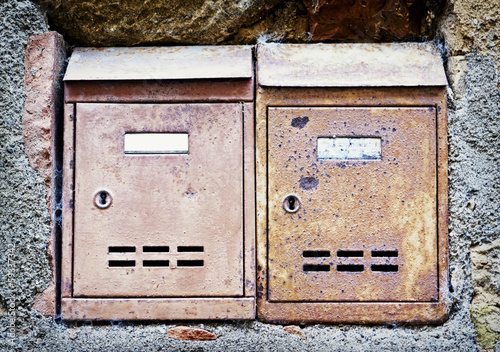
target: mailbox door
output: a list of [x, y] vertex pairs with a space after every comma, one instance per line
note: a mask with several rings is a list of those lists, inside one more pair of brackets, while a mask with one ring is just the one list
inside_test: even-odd
[[[150, 297], [243, 296], [243, 291], [243, 110], [241, 104], [103, 104], [85, 103], [76, 105], [74, 215], [74, 255], [73, 292], [75, 297]], [[160, 135], [168, 139], [172, 135], [181, 135], [188, 144], [168, 152], [125, 152], [125, 135], [139, 133]]]
[[437, 301], [438, 295], [436, 196], [436, 111], [434, 107], [410, 108], [395, 108], [268, 107], [268, 221], [269, 301], [332, 301], [398, 301], [402, 302]]

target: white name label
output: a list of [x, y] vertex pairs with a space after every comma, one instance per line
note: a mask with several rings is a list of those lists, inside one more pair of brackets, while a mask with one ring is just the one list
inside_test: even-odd
[[126, 133], [124, 140], [124, 150], [126, 154], [188, 154], [188, 133]]
[[317, 139], [318, 159], [381, 159], [381, 138], [327, 138], [321, 137]]

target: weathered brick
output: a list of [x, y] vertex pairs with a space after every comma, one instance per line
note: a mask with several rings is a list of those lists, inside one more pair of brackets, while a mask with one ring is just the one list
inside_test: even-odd
[[52, 283], [46, 290], [35, 298], [34, 309], [45, 315], [53, 315], [55, 306], [54, 249], [54, 200], [53, 196], [55, 157], [55, 144], [57, 120], [61, 111], [63, 99], [62, 88], [62, 80], [67, 54], [67, 46], [61, 35], [55, 32], [49, 32], [33, 36], [29, 39], [25, 53], [25, 87], [26, 99], [23, 112], [23, 135], [25, 150], [30, 166], [43, 176], [47, 189], [46, 200], [51, 220], [52, 233], [47, 250], [47, 254], [52, 272]]

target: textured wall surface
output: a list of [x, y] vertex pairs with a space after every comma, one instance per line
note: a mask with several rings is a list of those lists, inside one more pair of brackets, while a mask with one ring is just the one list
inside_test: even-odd
[[435, 20], [441, 9], [443, 0], [414, 0], [410, 1], [404, 0], [387, 1], [369, 0], [304, 0], [309, 13], [311, 35], [313, 40], [364, 41], [395, 41], [427, 38], [434, 35]]
[[441, 24], [446, 37], [449, 53], [451, 56], [462, 55], [474, 51], [482, 55], [492, 56], [496, 62], [497, 68], [500, 60], [500, 6], [498, 6], [498, 1], [490, 0], [485, 1], [463, 0], [450, 0], [448, 3], [448, 8]]
[[258, 36], [266, 34], [283, 40], [304, 40], [307, 36], [306, 12], [300, 1], [265, 0], [201, 0], [191, 1], [175, 0], [145, 1], [139, 0], [118, 2], [113, 0], [85, 1], [74, 0], [64, 1], [40, 0], [39, 2], [47, 7], [50, 18], [56, 29], [63, 34], [70, 43], [86, 46], [126, 46], [142, 44], [205, 44], [212, 45], [224, 42], [254, 42]]
[[[5, 345], [9, 340], [8, 333], [15, 332], [16, 336], [36, 338], [36, 331], [41, 328], [39, 315], [34, 313], [31, 308], [35, 295], [47, 287], [51, 277], [51, 273], [46, 253], [50, 233], [49, 216], [45, 200], [46, 194], [44, 177], [29, 167], [24, 151], [21, 119], [24, 100], [23, 84], [24, 74], [24, 49], [30, 35], [47, 31], [46, 18], [31, 1], [1, 1], [0, 6], [1, 21], [0, 27], [0, 189], [0, 350], [8, 350]], [[15, 324], [15, 329], [10, 328]]]
[[451, 57], [448, 62], [449, 72], [455, 72], [456, 81], [451, 86], [453, 90], [449, 98], [450, 110], [449, 114], [450, 200], [450, 242], [453, 254], [458, 259], [451, 268], [452, 284], [456, 294], [462, 294], [465, 301], [470, 301], [473, 296], [471, 311], [479, 334], [478, 339], [483, 347], [493, 348], [500, 339], [498, 323], [488, 324], [498, 320], [499, 295], [500, 287], [498, 281], [498, 244], [499, 224], [498, 216], [500, 209], [498, 200], [500, 195], [499, 144], [500, 96], [498, 87], [499, 79], [498, 69], [493, 57], [473, 53], [460, 57]]
[[[441, 35], [447, 44], [443, 46], [450, 85], [449, 104], [450, 183], [450, 274], [451, 316], [446, 323], [436, 326], [362, 326], [308, 325], [301, 327], [305, 337], [284, 331], [282, 325], [264, 324], [259, 322], [183, 324], [203, 328], [218, 335], [218, 339], [207, 341], [179, 341], [168, 337], [166, 331], [173, 326], [162, 322], [143, 323], [113, 322], [99, 324], [58, 322], [51, 317], [44, 317], [32, 308], [35, 297], [49, 286], [52, 276], [46, 253], [50, 235], [49, 216], [45, 203], [46, 191], [43, 176], [30, 168], [24, 149], [22, 134], [22, 109], [25, 97], [23, 88], [24, 66], [24, 51], [29, 35], [49, 31], [44, 11], [29, 0], [0, 1], [0, 34], [0, 278], [0, 351], [39, 351], [96, 350], [111, 351], [176, 350], [215, 351], [245, 350], [266, 351], [364, 351], [481, 351], [480, 347], [499, 350], [499, 285], [498, 280], [500, 171], [498, 166], [500, 105], [498, 36], [500, 32], [496, 0], [486, 0], [481, 3], [465, 0], [451, 0], [441, 22]], [[251, 25], [263, 31], [272, 24], [286, 29], [287, 15], [299, 22], [304, 13], [303, 5], [291, 3], [279, 6], [281, 16], [272, 14]], [[289, 27], [276, 39], [305, 41], [306, 37]], [[241, 42], [255, 35], [242, 29], [228, 41]], [[199, 43], [196, 39], [185, 43]]]
[[258, 37], [262, 37], [289, 42], [303, 42], [312, 36], [313, 40], [368, 42], [376, 41], [423, 40], [434, 35], [438, 15], [441, 11], [444, 0], [393, 0], [389, 1], [369, 0], [266, 0], [199, 0], [193, 1], [171, 0], [151, 1], [77, 0], [36, 0], [47, 8], [51, 24], [72, 43], [85, 46], [116, 46], [160, 43], [165, 44], [194, 44], [255, 43]]
[[441, 31], [446, 40], [448, 60], [447, 68], [451, 91], [449, 95], [450, 193], [450, 241], [452, 250], [459, 259], [452, 268], [453, 287], [458, 288], [457, 292], [465, 292], [464, 300], [471, 301], [470, 312], [476, 327], [478, 343], [484, 348], [500, 350], [500, 215], [500, 77], [499, 73], [500, 57], [500, 11], [497, 0], [480, 2], [469, 0], [451, 0], [441, 22]]

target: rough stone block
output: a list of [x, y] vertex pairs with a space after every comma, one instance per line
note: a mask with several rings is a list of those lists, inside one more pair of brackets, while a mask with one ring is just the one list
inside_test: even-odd
[[463, 55], [474, 51], [482, 55], [494, 55], [497, 66], [500, 66], [500, 21], [498, 20], [500, 16], [500, 7], [497, 0], [485, 0], [480, 2], [473, 0], [449, 0], [447, 10], [440, 24], [440, 30], [445, 38], [448, 49], [451, 55]]
[[282, 329], [286, 332], [290, 334], [299, 336], [300, 338], [305, 339], [306, 337], [305, 333], [302, 330], [299, 326], [293, 325], [288, 325], [290, 326], [286, 326]]
[[442, 1], [428, 1], [422, 0], [408, 1], [348, 0], [303, 0], [309, 12], [309, 20], [310, 31], [313, 40], [318, 41], [330, 40], [339, 41], [359, 41], [363, 42], [384, 41], [405, 40], [432, 36], [435, 25], [434, 17], [441, 9]]
[[452, 90], [455, 99], [463, 99], [466, 89], [465, 79], [466, 67], [467, 62], [464, 56], [452, 56], [448, 58], [447, 65], [446, 69], [450, 87]]
[[172, 338], [179, 340], [201, 341], [204, 340], [215, 340], [217, 337], [217, 335], [202, 329], [181, 326], [177, 326], [167, 331], [167, 337]]
[[48, 14], [56, 29], [64, 35], [66, 39], [79, 45], [108, 46], [129, 46], [141, 44], [218, 44], [229, 39], [242, 28], [249, 27], [258, 22], [276, 7], [285, 2], [281, 0], [233, 0], [229, 1], [223, 0], [204, 1], [162, 0], [154, 2], [144, 1], [123, 1], [118, 3], [113, 0], [92, 0], [88, 1], [72, 0], [63, 1], [51, 0], [38, 0], [38, 2], [47, 6], [49, 10]]

